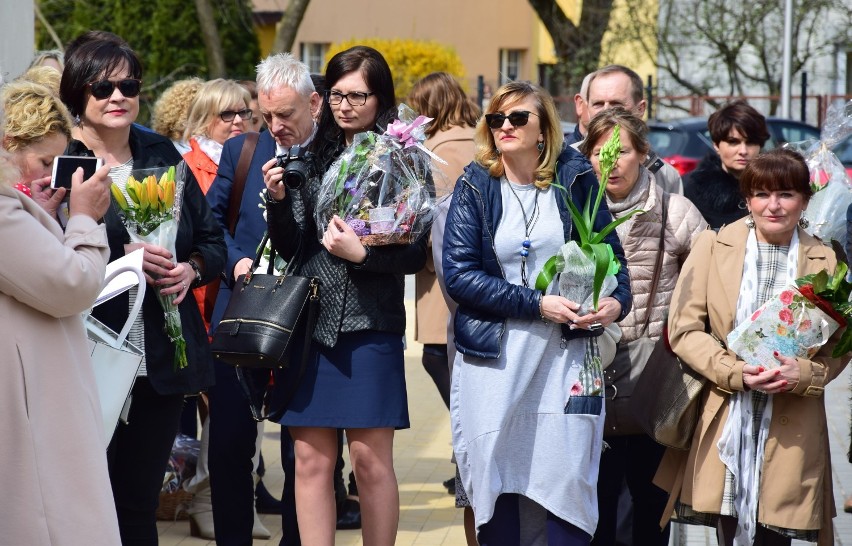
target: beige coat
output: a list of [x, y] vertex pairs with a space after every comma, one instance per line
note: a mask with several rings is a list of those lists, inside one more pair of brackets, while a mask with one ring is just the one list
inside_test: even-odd
[[[425, 344], [447, 344], [447, 323], [449, 316], [449, 311], [438, 285], [431, 250], [427, 255], [427, 260], [423, 269], [415, 275], [416, 311], [415, 340]], [[450, 195], [457, 180], [463, 172], [464, 168], [473, 160], [475, 149], [474, 140], [474, 127], [453, 127], [445, 131], [441, 131], [425, 141], [424, 145], [449, 164], [446, 165], [433, 164], [433, 169], [437, 168], [437, 172], [432, 174], [436, 185], [436, 192], [439, 198]]]
[[101, 287], [109, 252], [105, 229], [86, 216], [73, 216], [64, 232], [34, 201], [8, 186], [0, 186], [0, 327], [4, 333], [0, 340], [0, 438], [0, 544], [35, 546], [115, 546], [121, 543], [109, 480], [101, 413], [81, 314], [91, 306]]
[[650, 314], [647, 336], [656, 339], [662, 334], [663, 322], [680, 270], [696, 237], [708, 227], [699, 210], [689, 200], [679, 194], [669, 194], [667, 226], [665, 232], [665, 247], [657, 289], [653, 302], [649, 302], [652, 281], [659, 248], [661, 228], [663, 191], [651, 176], [647, 201], [639, 207], [644, 213], [635, 215], [628, 221], [627, 234], [621, 241], [628, 263], [633, 301], [632, 311], [619, 323], [622, 333], [622, 341], [627, 342], [640, 338], [646, 317]]
[[[683, 269], [674, 293], [668, 325], [672, 349], [689, 365], [710, 380], [703, 394], [703, 406], [689, 452], [667, 449], [654, 481], [672, 494], [670, 505], [678, 497], [699, 512], [720, 513], [725, 472], [716, 446], [727, 418], [730, 392], [744, 390], [742, 375], [743, 361], [724, 349], [704, 330], [706, 320], [715, 335], [723, 341], [734, 326], [737, 300], [739, 295], [748, 229], [742, 219], [720, 230], [718, 237], [710, 230], [699, 237]], [[835, 514], [826, 419], [822, 388], [842, 371], [848, 359], [836, 359], [829, 356], [839, 337], [840, 331], [810, 360], [799, 359], [802, 377], [792, 392], [774, 395], [772, 417], [766, 445], [759, 495], [758, 522], [792, 529], [820, 529], [820, 546], [833, 544], [832, 518]], [[833, 250], [799, 229], [798, 276], [826, 270], [834, 271], [837, 261]]]

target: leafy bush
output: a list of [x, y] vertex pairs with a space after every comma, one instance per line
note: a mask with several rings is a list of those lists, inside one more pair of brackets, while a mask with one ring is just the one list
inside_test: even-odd
[[409, 93], [414, 83], [430, 73], [438, 71], [444, 71], [463, 81], [465, 70], [460, 58], [453, 48], [436, 42], [405, 39], [354, 39], [337, 43], [331, 45], [326, 55], [326, 63], [337, 53], [357, 45], [369, 46], [380, 52], [385, 58], [392, 72], [397, 100], [402, 101]]

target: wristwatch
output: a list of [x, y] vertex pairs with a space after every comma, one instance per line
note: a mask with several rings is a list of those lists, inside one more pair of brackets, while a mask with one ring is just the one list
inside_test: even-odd
[[202, 275], [199, 266], [196, 261], [189, 257], [188, 263], [195, 273], [195, 279], [192, 284], [192, 288], [199, 287], [202, 279]]

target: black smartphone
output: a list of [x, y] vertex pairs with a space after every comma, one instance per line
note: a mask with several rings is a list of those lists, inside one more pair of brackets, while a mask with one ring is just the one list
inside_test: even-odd
[[83, 168], [84, 180], [90, 178], [103, 164], [103, 158], [79, 156], [66, 156], [62, 155], [54, 158], [51, 182], [51, 188], [56, 189], [62, 187], [71, 190], [71, 178], [73, 174], [79, 167]]

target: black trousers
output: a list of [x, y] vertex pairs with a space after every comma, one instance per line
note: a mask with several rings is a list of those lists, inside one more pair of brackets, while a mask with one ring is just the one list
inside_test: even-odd
[[[257, 423], [251, 415], [248, 399], [238, 381], [234, 367], [219, 361], [214, 361], [216, 383], [209, 391], [210, 421], [208, 457], [214, 525], [217, 546], [251, 546], [254, 517], [254, 485], [252, 477], [253, 468], [252, 459], [254, 455], [257, 437]], [[282, 459], [285, 475], [285, 487], [282, 503], [284, 526], [282, 546], [300, 546], [298, 527], [288, 528], [287, 521], [295, 522], [295, 498], [292, 486], [288, 491], [287, 484], [293, 482], [292, 466], [288, 467], [288, 461], [283, 456], [288, 445], [292, 451], [288, 433], [282, 428]], [[245, 375], [251, 375], [257, 385], [265, 385], [269, 376], [269, 370], [244, 370]]]
[[174, 441], [178, 431], [184, 400], [184, 395], [160, 395], [155, 392], [147, 378], [141, 377], [136, 380], [132, 393], [133, 397], [127, 425], [120, 422], [107, 451], [110, 476], [123, 546], [158, 546], [158, 535], [156, 521], [156, 512], [159, 502], [159, 496]]
[[665, 449], [646, 435], [630, 435], [628, 436], [605, 436], [604, 441], [611, 447], [604, 450], [601, 457], [598, 484], [599, 523], [592, 542], [593, 546], [616, 546], [616, 534], [618, 519], [618, 506], [620, 492], [625, 479], [633, 502], [632, 533], [632, 544], [638, 546], [666, 546], [669, 540], [670, 524], [661, 531], [658, 525], [668, 499], [666, 492], [654, 485], [652, 481]]

